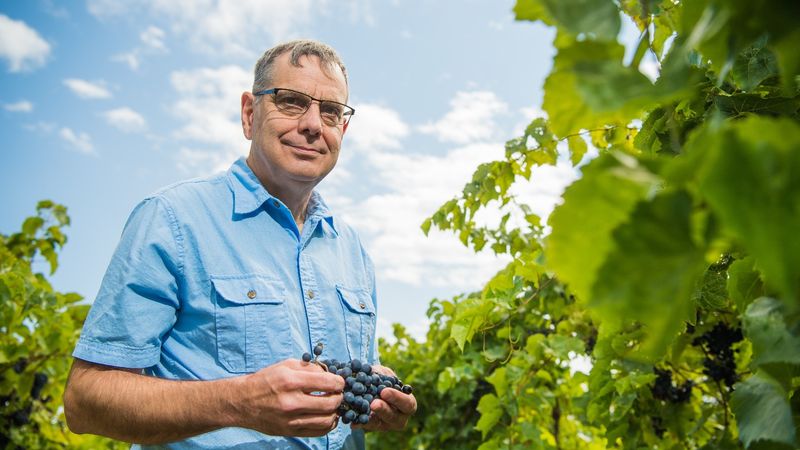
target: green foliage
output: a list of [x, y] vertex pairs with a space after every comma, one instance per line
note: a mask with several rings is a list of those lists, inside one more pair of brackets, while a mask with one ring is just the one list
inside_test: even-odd
[[[799, 3], [792, 1], [744, 0], [519, 0], [513, 10], [519, 20], [541, 21], [556, 28], [554, 67], [545, 82], [543, 107], [549, 119], [535, 119], [521, 137], [507, 141], [505, 159], [480, 165], [460, 196], [448, 201], [421, 226], [426, 233], [432, 227], [455, 232], [467, 247], [508, 255], [513, 260], [479, 292], [449, 300], [434, 300], [428, 313], [431, 323], [425, 342], [417, 342], [398, 326], [395, 343], [381, 342], [383, 360], [415, 385], [420, 407], [408, 433], [370, 436], [371, 441], [396, 448], [563, 449], [625, 448], [694, 449], [788, 449], [800, 447], [800, 243], [795, 233], [800, 229], [800, 52]], [[533, 181], [533, 167], [556, 164], [562, 148], [582, 177], [565, 190], [564, 200], [549, 217], [550, 234], [511, 187]], [[636, 24], [641, 34], [630, 57], [617, 41], [621, 15]], [[502, 220], [493, 226], [475, 223], [476, 213], [485, 208], [500, 209]], [[659, 76], [653, 83], [638, 71], [646, 56], [659, 65]], [[575, 370], [581, 361], [590, 361], [588, 374]], [[589, 143], [598, 156], [586, 163]]]
[[58, 267], [57, 253], [67, 241], [62, 229], [70, 223], [66, 208], [49, 201], [41, 201], [37, 206], [37, 215], [26, 219], [19, 232], [9, 235], [0, 234], [0, 418], [0, 448], [48, 449], [53, 448], [114, 448], [119, 446], [101, 438], [76, 436], [67, 430], [61, 408], [63, 391], [71, 360], [71, 354], [89, 307], [79, 303], [82, 297], [74, 293], [60, 293], [54, 290], [43, 274], [36, 272], [34, 268], [44, 258], [52, 275]]

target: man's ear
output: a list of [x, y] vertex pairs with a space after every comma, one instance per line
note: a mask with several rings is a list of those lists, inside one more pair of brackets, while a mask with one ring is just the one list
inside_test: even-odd
[[255, 98], [252, 93], [247, 91], [242, 93], [241, 98], [241, 121], [243, 133], [246, 139], [251, 140], [253, 134], [254, 104]]
[[349, 123], [350, 122], [348, 122], [343, 125], [343, 130], [342, 135], [344, 135], [348, 127]]

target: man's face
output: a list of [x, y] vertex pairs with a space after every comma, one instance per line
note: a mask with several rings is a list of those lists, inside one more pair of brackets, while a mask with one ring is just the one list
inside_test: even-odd
[[[270, 192], [275, 194], [279, 191], [291, 190], [299, 193], [314, 186], [332, 170], [337, 161], [343, 133], [343, 125], [327, 126], [321, 120], [318, 102], [313, 102], [306, 113], [299, 117], [290, 118], [276, 109], [272, 95], [262, 96], [256, 104], [252, 93], [246, 92], [242, 96], [242, 124], [245, 137], [252, 141], [248, 163]], [[315, 98], [345, 103], [347, 99], [347, 86], [344, 76], [338, 67], [328, 73], [322, 70], [319, 59], [314, 56], [300, 57], [301, 68], [290, 65], [288, 52], [276, 58], [272, 82], [267, 88], [286, 88], [305, 93]]]

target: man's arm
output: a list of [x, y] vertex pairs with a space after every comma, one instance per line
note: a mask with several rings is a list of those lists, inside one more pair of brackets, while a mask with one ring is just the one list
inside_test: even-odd
[[[143, 375], [137, 370], [109, 367], [75, 359], [64, 394], [65, 413], [69, 427], [73, 432], [98, 434], [123, 441], [150, 444], [173, 442], [220, 428], [233, 426], [249, 428], [271, 435], [298, 436], [321, 436], [332, 430], [337, 424], [336, 409], [341, 402], [344, 382], [340, 377], [323, 371], [317, 366], [296, 360], [287, 360], [248, 375], [211, 381], [179, 381], [162, 379]], [[311, 395], [311, 392], [328, 392], [328, 395]]]

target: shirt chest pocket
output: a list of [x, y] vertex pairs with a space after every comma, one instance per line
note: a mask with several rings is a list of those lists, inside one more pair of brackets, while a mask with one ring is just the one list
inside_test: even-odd
[[341, 301], [346, 331], [347, 348], [351, 359], [360, 359], [364, 361], [368, 361], [369, 351], [374, 337], [376, 322], [374, 305], [369, 291], [362, 289], [352, 289], [336, 284], [336, 290]]
[[216, 331], [216, 344], [219, 363], [229, 371], [237, 373], [252, 372], [290, 357], [291, 347], [288, 310], [285, 304], [287, 296], [285, 289], [281, 283], [275, 280], [258, 276], [212, 277]]

